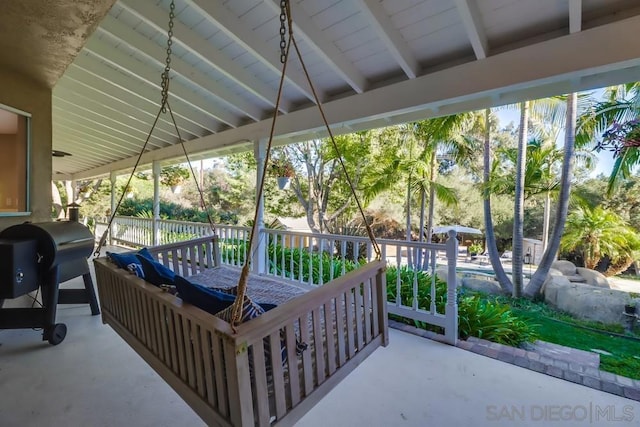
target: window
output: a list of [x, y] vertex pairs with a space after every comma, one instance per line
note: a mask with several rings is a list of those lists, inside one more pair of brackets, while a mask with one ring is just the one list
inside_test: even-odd
[[30, 115], [0, 104], [0, 216], [22, 215], [29, 213], [29, 160], [30, 138]]

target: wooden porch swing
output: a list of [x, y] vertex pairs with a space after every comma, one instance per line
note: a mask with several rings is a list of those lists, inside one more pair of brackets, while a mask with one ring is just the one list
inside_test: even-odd
[[[250, 273], [251, 256], [247, 256], [242, 271], [221, 264], [219, 242], [207, 208], [207, 214], [214, 236], [147, 249], [155, 262], [190, 281], [235, 294], [235, 299], [224, 315], [211, 313], [184, 301], [179, 287], [177, 297], [115, 265], [104, 256], [94, 261], [103, 319], [180, 395], [207, 424], [223, 426], [249, 426], [292, 425], [379, 346], [388, 344], [385, 262], [380, 259], [380, 251], [366, 219], [367, 231], [377, 256], [375, 260], [320, 287], [305, 289], [287, 280]], [[262, 197], [279, 105], [291, 45], [295, 48], [332, 142], [337, 147], [294, 37], [288, 0], [281, 0], [280, 22], [282, 71], [261, 180], [257, 189], [258, 200]], [[166, 66], [162, 74], [162, 104], [129, 179], [133, 176], [161, 113], [169, 112], [187, 161], [191, 164], [168, 101], [169, 78], [174, 5], [171, 1]], [[242, 321], [248, 301], [252, 304], [251, 297], [260, 305], [277, 305], [251, 320]], [[258, 208], [257, 206], [249, 243], [250, 255], [256, 254], [258, 243]], [[116, 207], [96, 251], [98, 257], [116, 213]], [[344, 164], [339, 158], [363, 219], [364, 214]], [[196, 185], [204, 207], [204, 197], [196, 178]], [[238, 286], [229, 290], [235, 280]]]

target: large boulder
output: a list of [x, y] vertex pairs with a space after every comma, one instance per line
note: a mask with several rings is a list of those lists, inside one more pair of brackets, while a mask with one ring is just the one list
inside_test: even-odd
[[577, 274], [576, 266], [572, 262], [565, 260], [557, 260], [552, 263], [551, 269], [552, 268], [559, 271], [564, 275], [567, 276], [573, 276]]
[[627, 320], [623, 314], [624, 306], [632, 300], [627, 292], [582, 284], [570, 283], [566, 278], [558, 276], [549, 276], [552, 278], [545, 284], [544, 291], [545, 302], [560, 310], [573, 315], [578, 318], [612, 324], [616, 323], [624, 324]]
[[557, 288], [552, 288], [547, 291], [547, 285], [552, 282], [563, 285], [568, 286], [572, 285], [568, 278], [565, 277], [559, 270], [551, 269], [541, 288], [540, 292], [544, 295], [548, 292], [552, 293], [557, 292]]
[[578, 274], [584, 278], [587, 285], [605, 288], [610, 288], [610, 285], [606, 277], [601, 273], [597, 271], [581, 267], [576, 268]]
[[489, 294], [502, 294], [503, 291], [498, 282], [493, 280], [489, 280], [481, 279], [470, 277], [463, 277], [461, 281], [461, 285], [466, 288], [472, 290]]

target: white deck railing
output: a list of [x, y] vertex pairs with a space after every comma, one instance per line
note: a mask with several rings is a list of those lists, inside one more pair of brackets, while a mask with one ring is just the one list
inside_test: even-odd
[[[457, 241], [454, 234], [446, 243], [441, 244], [382, 239], [378, 240], [382, 258], [388, 264], [387, 283], [388, 313], [443, 328], [447, 342], [454, 344], [457, 338], [457, 288], [456, 279]], [[375, 254], [368, 238], [355, 236], [304, 233], [270, 229], [261, 230], [260, 241], [264, 250], [264, 273], [311, 285], [321, 285], [374, 258]], [[115, 217], [112, 227], [112, 242], [132, 246], [150, 246], [154, 244], [152, 218]], [[219, 237], [222, 263], [236, 266], [243, 265], [248, 253], [248, 242], [251, 229], [246, 227], [218, 224], [215, 231]], [[155, 243], [162, 244], [177, 242], [213, 234], [209, 224], [167, 220], [158, 220]], [[448, 280], [445, 287], [436, 280], [436, 269], [446, 269]], [[257, 265], [258, 254], [254, 254], [252, 265]], [[97, 222], [95, 226], [104, 228], [105, 224]]]

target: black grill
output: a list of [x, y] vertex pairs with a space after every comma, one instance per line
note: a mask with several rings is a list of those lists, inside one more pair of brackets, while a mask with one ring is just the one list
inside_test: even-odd
[[[26, 223], [13, 226], [0, 232], [0, 301], [21, 296], [40, 288], [42, 293], [42, 308], [8, 308], [0, 309], [0, 329], [33, 328], [43, 328], [43, 339], [53, 344], [61, 343], [66, 334], [66, 325], [55, 323], [57, 304], [70, 304], [89, 303], [93, 315], [100, 314], [87, 260], [93, 251], [94, 237], [88, 228], [74, 221], [62, 221], [43, 223]], [[59, 284], [79, 276], [83, 277], [84, 289], [59, 289]]]

